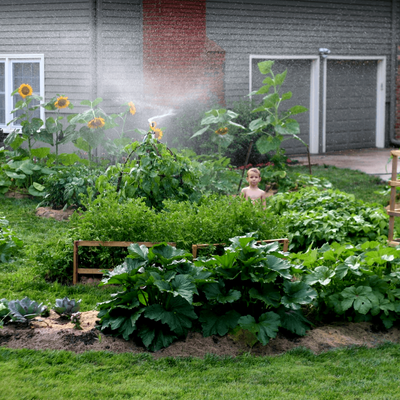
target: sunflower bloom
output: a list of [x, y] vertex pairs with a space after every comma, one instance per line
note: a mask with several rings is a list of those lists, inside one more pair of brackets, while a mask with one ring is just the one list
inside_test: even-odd
[[69, 102], [68, 97], [66, 97], [60, 96], [62, 97], [58, 97], [56, 102], [54, 104], [56, 108], [60, 109], [68, 107], [69, 103], [70, 105], [70, 100]]
[[134, 104], [133, 102], [129, 102], [128, 104], [129, 108], [129, 111], [131, 115], [134, 115], [136, 113], [136, 109]]
[[227, 134], [228, 130], [228, 128], [226, 127], [222, 128], [220, 128], [214, 132], [219, 135], [223, 135]]
[[25, 98], [28, 96], [32, 95], [33, 91], [32, 87], [28, 84], [21, 84], [18, 90], [18, 94], [19, 93], [21, 97]]
[[99, 117], [97, 118], [95, 118], [88, 122], [88, 124], [87, 124], [89, 128], [94, 129], [100, 128], [104, 126], [105, 124], [105, 120], [103, 118]]
[[151, 130], [155, 131], [157, 124], [155, 121], [151, 121], [153, 122], [150, 122], [150, 128]]
[[154, 131], [154, 135], [157, 140], [161, 140], [162, 136], [163, 138], [163, 133], [161, 129], [157, 128], [154, 128], [153, 131]]

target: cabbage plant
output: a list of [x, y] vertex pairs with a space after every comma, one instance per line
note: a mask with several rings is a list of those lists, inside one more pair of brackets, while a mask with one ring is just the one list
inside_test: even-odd
[[40, 315], [46, 308], [42, 303], [38, 304], [38, 303], [26, 297], [21, 300], [13, 300], [8, 303], [8, 307], [11, 315], [11, 319], [15, 322], [30, 322], [28, 321]]
[[76, 301], [75, 299], [71, 299], [71, 300], [67, 297], [62, 298], [64, 299], [56, 299], [56, 304], [54, 308], [53, 309], [55, 312], [61, 316], [70, 316], [75, 313], [79, 311], [80, 307], [80, 304], [81, 300]]

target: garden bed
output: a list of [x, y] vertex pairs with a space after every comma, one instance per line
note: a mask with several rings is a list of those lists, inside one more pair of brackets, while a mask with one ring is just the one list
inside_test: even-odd
[[[220, 356], [237, 356], [244, 353], [248, 353], [258, 356], [267, 356], [278, 355], [297, 347], [306, 347], [316, 354], [333, 349], [348, 346], [359, 346], [374, 347], [385, 342], [400, 343], [400, 329], [392, 328], [386, 331], [377, 331], [371, 323], [364, 322], [362, 323], [340, 323], [315, 327], [302, 337], [280, 333], [265, 346], [258, 343], [252, 348], [230, 335], [220, 337], [215, 335], [204, 338], [200, 333], [190, 332], [186, 340], [177, 341], [170, 346], [151, 354], [156, 358], [165, 357], [203, 357], [207, 354], [214, 354]], [[12, 348], [27, 348], [37, 350], [49, 349], [54, 350], [64, 350], [79, 353], [87, 351], [108, 351], [116, 353], [130, 352], [134, 354], [148, 352], [145, 348], [137, 345], [132, 339], [128, 341], [105, 334], [96, 329], [97, 311], [83, 312], [81, 318], [82, 330], [75, 330], [71, 322], [61, 319], [52, 309], [48, 318], [36, 318], [29, 327], [20, 324], [10, 323], [0, 330], [0, 346]]]

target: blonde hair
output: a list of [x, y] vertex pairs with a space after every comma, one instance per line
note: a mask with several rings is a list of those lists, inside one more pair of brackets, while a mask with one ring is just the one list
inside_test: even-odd
[[247, 178], [251, 172], [258, 173], [256, 174], [261, 175], [260, 170], [256, 168], [250, 168], [247, 172]]

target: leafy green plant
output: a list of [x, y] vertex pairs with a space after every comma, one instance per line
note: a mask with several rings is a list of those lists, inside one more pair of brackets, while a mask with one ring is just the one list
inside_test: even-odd
[[295, 138], [301, 142], [307, 147], [306, 143], [299, 138], [300, 129], [298, 122], [291, 116], [306, 112], [308, 108], [298, 105], [294, 106], [283, 112], [279, 110], [282, 102], [291, 99], [293, 92], [287, 92], [280, 95], [279, 90], [286, 78], [287, 70], [280, 74], [275, 75], [272, 70], [274, 61], [269, 60], [258, 63], [258, 67], [261, 74], [266, 75], [263, 81], [266, 84], [256, 91], [249, 94], [252, 95], [264, 95], [262, 104], [253, 110], [253, 112], [259, 112], [265, 115], [250, 122], [249, 128], [252, 133], [261, 132], [265, 133], [257, 140], [256, 145], [260, 153], [264, 154], [274, 150], [276, 156], [271, 160], [276, 164], [283, 153], [281, 146], [283, 141], [291, 138]]
[[8, 306], [10, 313], [11, 319], [15, 322], [24, 322], [29, 323], [29, 320], [41, 315], [41, 313], [45, 310], [46, 306], [43, 306], [42, 303], [38, 304], [37, 302], [32, 300], [26, 297], [21, 300], [13, 300], [9, 301]]
[[313, 304], [316, 318], [322, 319], [341, 318], [353, 321], [375, 321], [389, 329], [398, 318], [400, 311], [400, 250], [374, 241], [356, 245], [345, 245], [336, 243], [328, 244], [316, 249], [310, 249], [304, 253], [291, 253], [289, 256], [292, 262], [302, 265], [308, 269], [308, 274], [303, 276], [303, 281], [313, 286], [317, 290], [318, 295]]
[[194, 169], [189, 159], [179, 154], [174, 154], [163, 144], [153, 137], [152, 132], [146, 132], [142, 143], [136, 142], [125, 148], [129, 155], [123, 165], [110, 166], [104, 175], [97, 180], [96, 187], [100, 193], [106, 193], [111, 190], [116, 190], [122, 198], [144, 197], [147, 205], [156, 209], [161, 209], [163, 200], [168, 198], [181, 201], [198, 199], [201, 195], [194, 189], [199, 178], [199, 172]]
[[355, 200], [354, 196], [335, 190], [321, 190], [311, 187], [301, 189], [297, 192], [279, 194], [270, 199], [269, 203], [270, 211], [282, 216], [288, 228], [291, 247], [294, 251], [304, 250], [310, 246], [318, 247], [326, 243], [331, 243], [335, 241], [341, 243], [357, 243], [374, 240], [386, 241], [388, 230], [388, 216], [380, 205], [365, 203], [359, 200]]
[[23, 241], [18, 238], [15, 234], [11, 228], [9, 228], [9, 224], [8, 220], [6, 220], [4, 216], [0, 216], [0, 262], [3, 263], [9, 261], [11, 257], [15, 255], [19, 249], [23, 247]]
[[57, 169], [53, 168], [53, 172], [43, 179], [43, 183], [45, 196], [38, 206], [49, 206], [55, 209], [65, 209], [73, 206], [77, 208], [83, 206], [81, 195], [88, 195], [88, 188], [94, 188], [96, 179], [102, 174], [103, 170], [99, 168], [90, 169], [83, 165], [74, 165], [72, 166], [59, 166]]
[[304, 335], [310, 324], [302, 314], [302, 307], [310, 303], [316, 298], [317, 294], [309, 285], [293, 278], [293, 273], [301, 274], [301, 267], [293, 268], [279, 251], [278, 243], [266, 244], [257, 244], [253, 234], [231, 239], [231, 246], [225, 248], [225, 253], [220, 256], [214, 255], [210, 260], [194, 262], [198, 265], [206, 265], [212, 273], [212, 277], [216, 282], [206, 283], [202, 290], [204, 294], [203, 305], [200, 315], [204, 336], [216, 334], [224, 335], [238, 326], [243, 329], [249, 331], [264, 345], [268, 343], [269, 339], [275, 337], [280, 327], [284, 328], [298, 335]]
[[54, 307], [53, 308], [54, 311], [61, 316], [69, 316], [69, 317], [73, 314], [78, 312], [80, 308], [80, 304], [81, 300], [76, 301], [75, 299], [71, 299], [71, 300], [67, 297], [62, 298], [64, 299], [56, 299], [56, 302]]
[[2, 328], [4, 324], [4, 320], [6, 320], [9, 316], [10, 311], [8, 307], [8, 300], [4, 298], [0, 299], [0, 328]]
[[223, 108], [219, 109], [213, 109], [206, 112], [204, 117], [201, 121], [201, 125], [206, 126], [193, 134], [192, 138], [198, 137], [210, 129], [213, 124], [213, 128], [215, 135], [211, 135], [211, 141], [217, 143], [218, 147], [218, 153], [220, 157], [222, 154], [222, 149], [226, 149], [230, 145], [233, 140], [233, 136], [228, 133], [229, 131], [228, 126], [231, 125], [239, 128], [246, 129], [242, 126], [232, 121], [234, 119], [238, 117], [238, 114], [231, 110], [227, 110]]
[[211, 273], [186, 261], [191, 254], [164, 244], [157, 245], [149, 249], [142, 245], [132, 244], [128, 249], [130, 254], [124, 263], [105, 275], [100, 285], [116, 284], [121, 286], [123, 290], [115, 294], [111, 300], [99, 304], [99, 316], [102, 330], [109, 329], [128, 340], [132, 334], [150, 350], [156, 351], [171, 344], [176, 339], [185, 337], [197, 317], [194, 311], [193, 296], [198, 293], [196, 284], [207, 281]]

